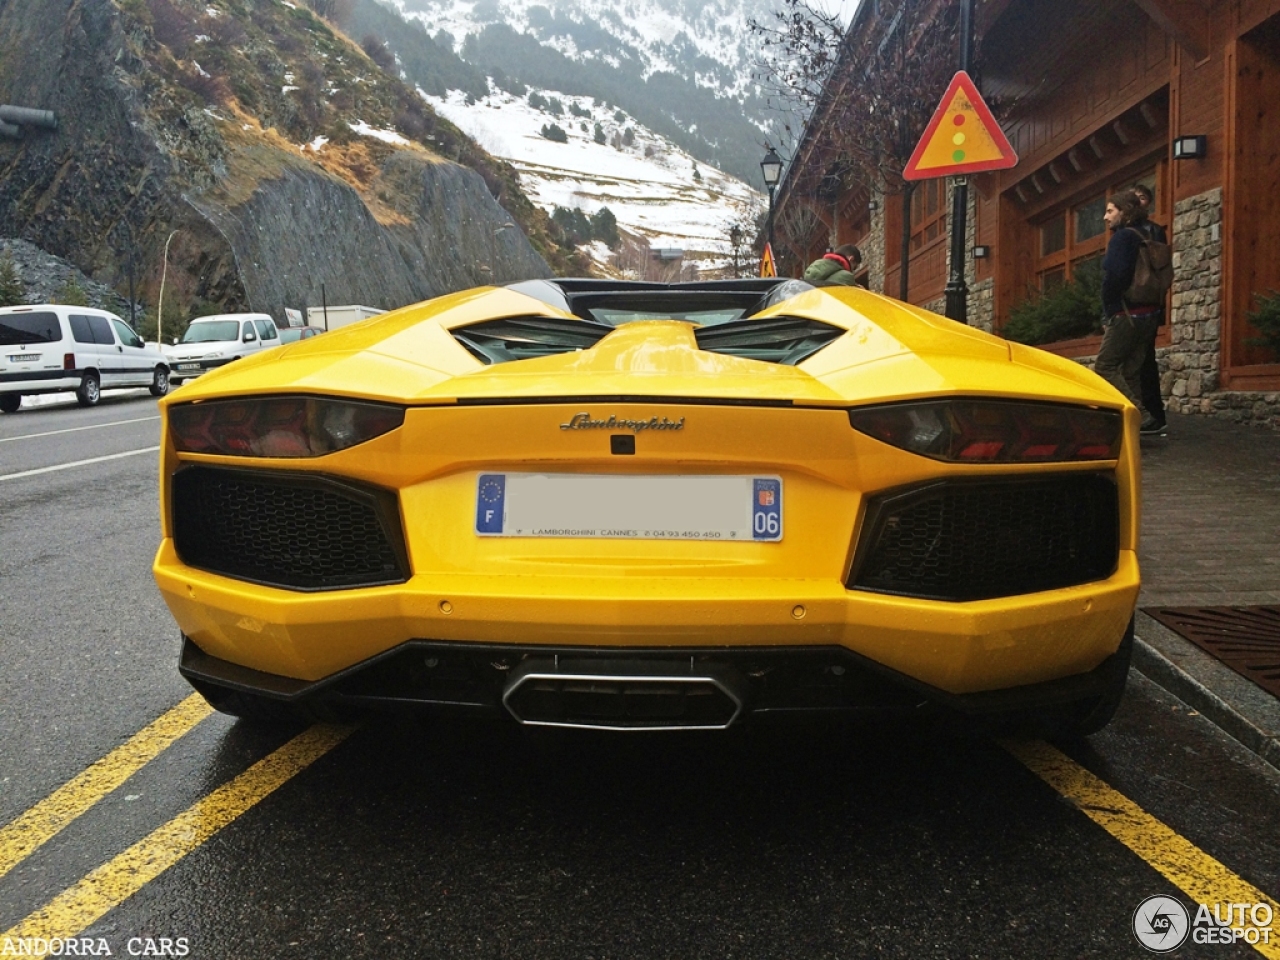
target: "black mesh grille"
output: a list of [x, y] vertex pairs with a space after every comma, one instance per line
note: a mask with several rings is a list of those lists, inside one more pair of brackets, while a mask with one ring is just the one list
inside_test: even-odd
[[1118, 491], [1110, 476], [1072, 474], [1046, 478], [991, 481], [946, 481], [877, 497], [869, 501], [864, 531], [849, 583], [849, 587], [924, 598], [963, 601], [1015, 595], [1105, 579], [1114, 572], [1118, 558]]
[[326, 478], [206, 467], [188, 467], [174, 476], [173, 517], [176, 550], [185, 564], [240, 579], [299, 589], [315, 590], [403, 582], [408, 575], [395, 495]]

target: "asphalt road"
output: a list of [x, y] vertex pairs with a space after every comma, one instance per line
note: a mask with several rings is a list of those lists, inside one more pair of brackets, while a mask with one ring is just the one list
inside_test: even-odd
[[[940, 730], [826, 723], [750, 730], [733, 735], [609, 736], [407, 721], [265, 731], [204, 710], [177, 674], [178, 636], [148, 570], [158, 540], [155, 402], [143, 391], [108, 397], [92, 411], [60, 402], [0, 417], [0, 932], [0, 946], [74, 938], [81, 952], [209, 958], [341, 957], [566, 958], [1147, 957], [1130, 926], [1141, 901], [1156, 894], [1220, 904], [1280, 899], [1280, 777], [1189, 709], [1135, 674], [1116, 723], [1083, 743], [997, 742]], [[1280, 957], [1280, 946], [1189, 942], [1176, 957]], [[1280, 916], [1266, 930], [1280, 939]]]

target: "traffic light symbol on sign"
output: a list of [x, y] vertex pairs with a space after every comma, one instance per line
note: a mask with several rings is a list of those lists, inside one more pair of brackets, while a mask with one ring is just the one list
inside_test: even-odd
[[954, 77], [916, 147], [903, 173], [904, 180], [916, 180], [980, 172], [1011, 167], [1017, 164], [1017, 155], [967, 73], [960, 71]]

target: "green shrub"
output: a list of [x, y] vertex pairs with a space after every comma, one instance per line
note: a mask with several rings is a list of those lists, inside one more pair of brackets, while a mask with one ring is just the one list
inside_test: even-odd
[[87, 293], [74, 276], [69, 276], [59, 289], [52, 300], [52, 302], [65, 305], [80, 306], [89, 306]]
[[1245, 342], [1250, 345], [1267, 347], [1280, 354], [1280, 291], [1270, 290], [1264, 294], [1255, 294], [1254, 299], [1257, 304], [1257, 309], [1246, 314], [1246, 320], [1263, 335], [1259, 337], [1247, 338]]
[[1086, 336], [1101, 332], [1101, 260], [1093, 260], [1078, 266], [1071, 281], [1045, 292], [1033, 291], [1029, 298], [1011, 309], [1000, 332], [1006, 339], [1031, 345], [1038, 345]]

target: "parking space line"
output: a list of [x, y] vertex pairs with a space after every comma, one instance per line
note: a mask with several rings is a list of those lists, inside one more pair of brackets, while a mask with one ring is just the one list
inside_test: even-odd
[[96, 869], [2, 935], [0, 940], [22, 938], [66, 939], [75, 936], [197, 848], [230, 823], [344, 741], [356, 728], [322, 725], [309, 728], [229, 782], [222, 785], [139, 842]]
[[156, 452], [160, 449], [158, 445], [145, 448], [92, 458], [36, 469], [9, 474], [0, 475], [0, 481], [10, 480], [58, 471], [75, 467], [113, 460], [136, 455]]
[[212, 712], [211, 708], [200, 694], [191, 694], [187, 698], [13, 820], [0, 828], [0, 878], [77, 818], [118, 787], [133, 774]]
[[39, 438], [81, 431], [121, 425], [159, 420], [160, 416], [149, 416], [89, 425], [15, 436], [0, 438], [0, 443]]
[[[1227, 903], [1268, 903], [1276, 917], [1280, 917], [1280, 904], [1235, 874], [1222, 864], [1052, 746], [1042, 741], [1007, 741], [1002, 745], [1034, 773], [1091, 819], [1178, 887], [1196, 903], [1216, 904]], [[1280, 943], [1273, 937], [1271, 943], [1249, 944], [1269, 960], [1280, 960]]]

